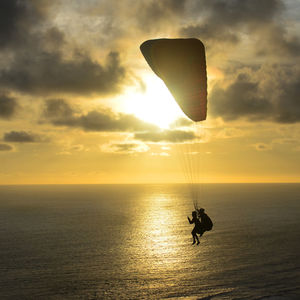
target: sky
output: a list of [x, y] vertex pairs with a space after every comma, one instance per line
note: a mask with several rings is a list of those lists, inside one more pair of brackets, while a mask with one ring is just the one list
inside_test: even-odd
[[[200, 182], [300, 182], [300, 2], [296, 0], [159, 0], [1, 0], [0, 5], [0, 184], [158, 183], [163, 182], [186, 182], [188, 173], [182, 161], [199, 162], [198, 174]], [[165, 85], [151, 70], [142, 56], [139, 47], [145, 40], [159, 38], [191, 38], [198, 38], [204, 43], [206, 50], [208, 85], [208, 109], [207, 120], [195, 125], [184, 116]]]

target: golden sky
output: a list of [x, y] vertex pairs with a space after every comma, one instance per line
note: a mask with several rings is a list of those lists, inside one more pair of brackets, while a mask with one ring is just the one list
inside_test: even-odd
[[[199, 180], [205, 182], [300, 182], [300, 35], [300, 5], [298, 0], [142, 0], [138, 1], [126, 0], [2, 0], [0, 7], [0, 184], [99, 183], [185, 182], [188, 172], [183, 166], [199, 162]], [[151, 71], [138, 48], [145, 39], [164, 38], [193, 37], [201, 39], [206, 48], [208, 80], [208, 119], [196, 126], [184, 116], [162, 81]]]

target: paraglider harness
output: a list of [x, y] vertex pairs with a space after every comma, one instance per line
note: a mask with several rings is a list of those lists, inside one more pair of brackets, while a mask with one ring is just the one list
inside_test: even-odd
[[209, 231], [212, 230], [213, 226], [213, 222], [212, 221], [208, 215], [204, 213], [205, 214], [201, 216], [201, 223], [203, 224], [205, 231]]
[[195, 208], [197, 212], [198, 218], [201, 219], [201, 225], [202, 225], [204, 230], [207, 231], [208, 231], [212, 230], [213, 226], [213, 223], [210, 217], [205, 213], [203, 208], [198, 209], [197, 205], [195, 205]]

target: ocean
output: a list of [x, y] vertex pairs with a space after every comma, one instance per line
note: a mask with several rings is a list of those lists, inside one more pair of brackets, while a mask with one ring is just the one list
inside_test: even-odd
[[300, 299], [300, 184], [206, 184], [199, 186], [200, 194], [199, 203], [214, 222], [213, 230], [204, 234], [199, 245], [192, 245], [191, 231], [193, 227], [187, 220], [194, 208], [188, 187], [184, 184], [164, 185], [60, 185], [0, 186], [0, 299], [214, 299]]

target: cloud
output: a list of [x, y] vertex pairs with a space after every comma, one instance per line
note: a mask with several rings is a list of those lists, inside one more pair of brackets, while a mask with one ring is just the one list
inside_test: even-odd
[[267, 151], [272, 150], [272, 145], [263, 143], [258, 143], [253, 145], [257, 151]]
[[[195, 15], [194, 19], [197, 19], [197, 14], [201, 15], [200, 21], [190, 22], [185, 25], [179, 30], [181, 35], [189, 37], [192, 36], [201, 38], [213, 52], [217, 44], [224, 44], [228, 43], [236, 45], [243, 40], [246, 36], [251, 37], [252, 45], [256, 54], [265, 55], [276, 55], [274, 56], [288, 55], [299, 56], [300, 44], [299, 36], [291, 35], [286, 28], [286, 23], [282, 22], [285, 5], [283, 1], [279, 0], [270, 0], [266, 1], [254, 0], [202, 0], [192, 3], [190, 13]], [[250, 47], [248, 42], [247, 47]]]
[[277, 24], [273, 24], [275, 25], [267, 27], [260, 31], [257, 39], [259, 41], [256, 45], [255, 53], [260, 56], [265, 55], [271, 55], [279, 57], [283, 60], [287, 60], [295, 58], [299, 58], [300, 54], [300, 40], [299, 36], [292, 35], [288, 33], [288, 30], [281, 25]]
[[0, 3], [0, 18], [1, 22], [0, 31], [0, 47], [3, 47], [13, 39], [15, 34], [16, 34], [16, 29], [17, 25], [15, 21], [17, 19], [21, 16], [23, 15], [23, 9], [22, 5], [19, 5], [17, 1], [9, 0], [2, 0]]
[[236, 0], [201, 0], [194, 3], [194, 9], [196, 13], [200, 10], [205, 10], [205, 14], [208, 19], [212, 20], [216, 23], [223, 24], [227, 26], [234, 27], [244, 24], [255, 23], [257, 26], [264, 23], [268, 22], [274, 18], [282, 9], [283, 5], [282, 1], [278, 0], [269, 0], [262, 2], [259, 0], [246, 0], [242, 1]]
[[[300, 91], [300, 70], [295, 74], [295, 78], [292, 78], [287, 82], [281, 82], [280, 87], [282, 92], [278, 100], [276, 109], [277, 107], [276, 121], [283, 123], [294, 123], [300, 121], [300, 103], [299, 99]], [[292, 73], [291, 76], [292, 77]]]
[[127, 154], [140, 153], [147, 152], [149, 149], [150, 148], [146, 145], [142, 143], [132, 142], [122, 142], [118, 143], [112, 143], [103, 145], [101, 148], [102, 151], [112, 153]]
[[178, 143], [195, 139], [196, 137], [194, 133], [195, 132], [190, 131], [176, 130], [165, 130], [163, 131], [157, 131], [147, 132], [135, 133], [134, 138], [140, 140], [150, 142], [178, 142]]
[[32, 143], [41, 141], [40, 137], [34, 134], [24, 131], [12, 131], [4, 134], [3, 140], [7, 142], [27, 143]]
[[90, 149], [86, 148], [85, 147], [85, 146], [81, 144], [74, 144], [76, 145], [71, 145], [69, 148], [70, 151], [80, 152], [84, 151], [88, 151]]
[[248, 75], [243, 73], [239, 74], [235, 81], [226, 88], [216, 86], [213, 90], [210, 97], [210, 108], [215, 115], [220, 116], [224, 119], [233, 120], [245, 115], [249, 117], [254, 116], [258, 117], [268, 113], [271, 108], [271, 104], [267, 99], [262, 96], [259, 90], [259, 83], [251, 81]]
[[239, 36], [235, 32], [227, 31], [223, 29], [219, 30], [219, 28], [218, 24], [210, 24], [206, 23], [208, 24], [196, 25], [189, 25], [184, 27], [180, 29], [180, 34], [186, 37], [198, 37], [202, 40], [207, 42], [211, 41], [215, 41], [219, 42], [220, 41], [228, 43], [228, 42], [231, 43], [235, 44], [239, 42]]
[[299, 100], [300, 90], [300, 70], [297, 66], [289, 65], [264, 65], [253, 69], [238, 67], [235, 71], [237, 77], [230, 81], [230, 75], [228, 75], [229, 84], [224, 85], [226, 81], [215, 85], [212, 90], [209, 97], [209, 110], [212, 115], [219, 117], [225, 120], [235, 120], [243, 117], [251, 121], [260, 121], [267, 120], [280, 123], [294, 123], [300, 121], [300, 104]]
[[0, 94], [0, 118], [6, 119], [10, 119], [15, 113], [18, 106], [17, 102], [15, 99], [15, 98], [10, 97], [5, 94]]
[[55, 123], [55, 122], [59, 122], [59, 120], [63, 120], [72, 118], [74, 113], [76, 112], [74, 110], [65, 100], [61, 99], [48, 99], [50, 100], [46, 100], [44, 109], [43, 113], [45, 118], [50, 120]]
[[12, 151], [13, 149], [13, 147], [8, 144], [4, 144], [0, 143], [0, 151]]
[[149, 32], [157, 30], [163, 25], [170, 26], [170, 24], [174, 18], [183, 15], [185, 6], [185, 0], [167, 0], [161, 1], [151, 0], [149, 1], [143, 1], [136, 6], [137, 14], [137, 20], [140, 26], [140, 28], [148, 33]]
[[0, 0], [0, 7], [0, 47], [14, 46], [17, 44], [24, 42], [27, 38], [33, 34], [32, 31], [34, 26], [38, 26], [40, 22], [44, 21], [46, 14], [47, 8], [49, 7], [50, 1], [45, 0], [39, 1], [34, 0], [30, 1], [20, 0]]
[[188, 127], [192, 126], [194, 123], [194, 122], [187, 118], [180, 118], [176, 120], [171, 124], [170, 123], [170, 128], [173, 128]]
[[191, 13], [203, 15], [201, 23], [193, 26], [192, 25], [182, 28], [182, 33], [188, 35], [191, 33], [199, 35], [203, 35], [205, 39], [214, 39], [222, 37], [225, 39], [231, 35], [234, 42], [238, 39], [235, 32], [237, 28], [241, 29], [245, 26], [253, 29], [269, 23], [273, 20], [275, 16], [279, 14], [283, 6], [280, 0], [270, 0], [263, 2], [259, 0], [246, 0], [242, 1], [236, 0], [201, 0], [193, 3]]
[[74, 144], [70, 145], [66, 145], [62, 148], [64, 149], [56, 154], [61, 155], [71, 155], [77, 152], [88, 152], [89, 150], [90, 149], [84, 146], [86, 145], [80, 144]]
[[109, 115], [105, 113], [96, 111], [92, 111], [84, 115], [83, 115], [76, 119], [75, 125], [81, 127], [86, 130], [99, 131], [141, 131], [146, 130], [151, 128], [155, 128], [155, 126], [140, 120], [133, 115], [119, 114], [115, 116]]
[[113, 94], [119, 92], [124, 84], [130, 76], [120, 59], [119, 52], [107, 50], [107, 56], [101, 63], [89, 55], [87, 51], [74, 46], [67, 40], [68, 36], [50, 21], [50, 9], [53, 3], [47, 0], [38, 1], [10, 0], [0, 1], [0, 29], [0, 49], [3, 48], [2, 57], [6, 57], [0, 64], [0, 85], [5, 89], [37, 95], [67, 93], [71, 94], [88, 95], [94, 94], [101, 95]]
[[[44, 121], [49, 122], [56, 126], [65, 126], [69, 127], [80, 128], [86, 131], [113, 132], [135, 132], [134, 138], [138, 140], [154, 142], [182, 142], [195, 139], [196, 137], [193, 131], [175, 130], [168, 130], [160, 131], [158, 127], [152, 124], [144, 122], [133, 115], [121, 114], [114, 114], [110, 111], [101, 111], [93, 110], [83, 114], [78, 114], [64, 99], [48, 99], [45, 103], [43, 114]], [[125, 144], [118, 144], [115, 148], [119, 147], [119, 151], [125, 147], [130, 147], [134, 144], [127, 143]], [[181, 125], [190, 125], [190, 122], [180, 122]]]
[[94, 110], [85, 114], [77, 115], [67, 102], [61, 99], [51, 99], [46, 102], [44, 112], [44, 116], [47, 121], [57, 126], [64, 126], [81, 128], [86, 131], [115, 132], [132, 132], [150, 130], [157, 130], [156, 126], [141, 120], [132, 115], [122, 114], [114, 114], [109, 111], [100, 111]]
[[116, 39], [121, 39], [125, 37], [130, 37], [146, 33], [149, 34], [162, 30], [166, 31], [167, 28], [174, 27], [178, 18], [182, 17], [185, 13], [186, 0], [166, 0], [162, 1], [152, 0], [143, 0], [137, 1], [125, 0], [121, 1], [115, 0], [109, 0], [111, 1], [90, 2], [88, 8], [82, 9], [82, 13], [89, 15], [96, 15], [101, 18], [100, 26], [96, 27], [104, 40], [108, 36], [111, 40]]
[[244, 133], [241, 129], [235, 128], [225, 128], [223, 129], [217, 133], [216, 137], [225, 139], [232, 138], [242, 137], [244, 134]]
[[32, 53], [26, 52], [21, 55], [16, 56], [10, 66], [0, 71], [0, 84], [5, 87], [10, 89], [32, 94], [66, 93], [75, 94], [98, 94], [104, 95], [118, 92], [126, 77], [126, 72], [124, 67], [120, 63], [119, 54], [116, 52], [110, 52], [107, 57], [104, 65], [101, 65], [97, 62], [93, 61], [86, 55], [81, 53], [70, 59], [63, 58], [62, 54], [57, 52], [44, 52], [36, 53], [33, 49]]

